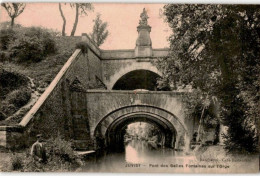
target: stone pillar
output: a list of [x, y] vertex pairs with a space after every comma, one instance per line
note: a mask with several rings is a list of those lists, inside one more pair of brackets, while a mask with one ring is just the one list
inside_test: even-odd
[[144, 9], [141, 15], [140, 14], [141, 19], [137, 28], [138, 33], [138, 37], [136, 41], [135, 53], [135, 57], [150, 57], [153, 55], [152, 52], [152, 42], [150, 36], [151, 28], [152, 27], [147, 24], [147, 19], [149, 18], [145, 9]]

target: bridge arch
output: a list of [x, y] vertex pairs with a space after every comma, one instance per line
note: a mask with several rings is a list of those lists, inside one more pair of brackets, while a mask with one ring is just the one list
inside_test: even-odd
[[162, 89], [158, 89], [158, 85], [157, 80], [161, 77], [157, 74], [148, 70], [135, 70], [128, 73], [127, 73], [117, 80], [117, 81], [112, 88], [114, 90], [131, 90], [142, 89], [152, 91], [157, 91]]
[[150, 123], [158, 127], [162, 132], [165, 138], [165, 146], [174, 148], [179, 149], [182, 145], [185, 149], [189, 146], [188, 131], [186, 126], [173, 114], [163, 109], [157, 107], [144, 105], [132, 105], [134, 106], [129, 106], [118, 109], [113, 111], [105, 116], [95, 127], [93, 133], [93, 137], [96, 138], [97, 144], [99, 148], [100, 142], [101, 140], [104, 144], [100, 144], [106, 147], [114, 144], [116, 140], [114, 139], [118, 136], [122, 138], [123, 136], [117, 135], [119, 130], [125, 128], [129, 124], [135, 122], [145, 122]]
[[137, 62], [122, 68], [113, 75], [111, 76], [109, 81], [107, 82], [106, 83], [108, 89], [111, 90], [112, 90], [113, 87], [118, 80], [125, 75], [130, 72], [138, 70], [143, 70], [152, 72], [156, 74], [161, 77], [162, 75], [162, 73], [158, 70], [156, 66], [152, 65], [149, 61], [149, 63], [137, 63]]

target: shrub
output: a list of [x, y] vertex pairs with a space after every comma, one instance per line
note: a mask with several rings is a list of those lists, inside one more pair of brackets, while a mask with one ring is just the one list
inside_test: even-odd
[[88, 48], [88, 44], [85, 42], [78, 42], [76, 45], [76, 49], [81, 49], [81, 50], [83, 54], [87, 53]]
[[6, 117], [6, 116], [1, 110], [0, 112], [0, 121], [4, 120]]
[[23, 168], [23, 164], [22, 159], [18, 154], [13, 154], [11, 158], [11, 169], [15, 171], [19, 170]]
[[72, 144], [72, 143], [63, 139], [59, 136], [55, 138], [51, 138], [47, 140], [45, 145], [47, 157], [47, 162], [46, 164], [35, 162], [34, 161], [30, 154], [30, 148], [27, 149], [21, 153], [12, 155], [11, 160], [11, 162], [9, 163], [7, 168], [12, 171], [16, 170], [24, 172], [39, 172], [68, 171], [74, 171], [82, 165], [83, 165], [81, 158], [77, 155], [77, 153], [73, 151]]
[[24, 36], [24, 37], [14, 40], [16, 41], [12, 44], [11, 51], [11, 57], [13, 57], [17, 58], [17, 61], [20, 62], [38, 62], [44, 59], [45, 55], [44, 56], [44, 51], [43, 46], [40, 40], [35, 37], [30, 37]]
[[82, 164], [81, 159], [73, 149], [72, 144], [70, 141], [67, 141], [61, 138], [63, 137], [59, 136], [55, 138], [50, 138], [50, 139], [46, 141], [46, 148], [48, 156], [48, 162], [46, 168], [47, 170], [52, 171], [72, 171], [81, 166]]
[[57, 50], [55, 41], [53, 40], [54, 36], [54, 32], [53, 34], [51, 30], [40, 28], [35, 27], [31, 27], [30, 29], [29, 27], [25, 33], [25, 36], [30, 37], [37, 37], [43, 46], [43, 53], [46, 55], [55, 53]]
[[73, 150], [72, 145], [72, 143], [63, 139], [59, 136], [55, 138], [51, 138], [47, 141], [46, 145], [47, 149], [49, 152], [50, 156], [56, 156], [60, 157], [61, 160], [69, 162], [76, 160], [77, 156]]
[[38, 62], [44, 59], [47, 55], [55, 53], [57, 50], [55, 41], [53, 39], [53, 35], [45, 29], [33, 27], [29, 28], [25, 28], [18, 30], [18, 32], [19, 36], [17, 38], [13, 43], [10, 48], [11, 52], [11, 56], [16, 58], [18, 62]]
[[23, 75], [19, 73], [14, 72], [10, 72], [2, 69], [1, 71], [0, 69], [0, 99], [3, 99], [5, 96], [6, 95], [13, 90], [20, 88], [24, 86], [27, 86], [29, 82], [29, 79]]
[[16, 108], [14, 104], [10, 104], [5, 101], [4, 101], [1, 107], [2, 112], [8, 116], [12, 115], [13, 114], [18, 110], [17, 107]]
[[25, 77], [25, 76], [15, 72], [10, 72], [2, 69], [0, 72], [0, 100], [1, 112], [5, 114], [6, 116], [7, 117], [15, 113], [18, 109], [20, 107], [26, 104], [29, 100], [31, 96], [31, 94], [30, 90], [26, 88], [28, 86], [29, 80], [29, 79]]
[[13, 41], [15, 37], [15, 31], [13, 29], [7, 28], [8, 29], [4, 29], [0, 30], [0, 44], [1, 50], [7, 50], [9, 45], [12, 39]]
[[0, 62], [8, 61], [10, 58], [9, 53], [5, 51], [0, 51]]
[[25, 105], [26, 104], [27, 104], [31, 97], [31, 91], [27, 88], [21, 88], [16, 90], [15, 90], [8, 94], [5, 100], [6, 101], [10, 104], [12, 104], [16, 107], [19, 108]]

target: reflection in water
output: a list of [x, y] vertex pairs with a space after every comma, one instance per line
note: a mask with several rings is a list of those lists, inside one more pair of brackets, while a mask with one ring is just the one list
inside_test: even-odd
[[[131, 140], [125, 144], [125, 150], [122, 152], [104, 152], [97, 156], [87, 158], [88, 163], [86, 167], [82, 171], [95, 172], [132, 172], [140, 170], [140, 172], [145, 168], [149, 167], [149, 164], [161, 164], [166, 162], [170, 163], [178, 158], [178, 156], [182, 156], [184, 154], [181, 152], [177, 152], [172, 149], [166, 148], [167, 149], [158, 148], [153, 144], [145, 141], [137, 140]], [[136, 168], [134, 167], [128, 167], [127, 164], [140, 164], [141, 167]]]
[[99, 155], [91, 156], [90, 154], [86, 160], [88, 163], [83, 167], [81, 171], [86, 172], [121, 172], [128, 173], [126, 172], [145, 173], [157, 173], [159, 172], [170, 173], [226, 173], [243, 172], [256, 171], [258, 161], [258, 157], [252, 156], [248, 162], [224, 162], [218, 158], [221, 161], [215, 162], [201, 161], [192, 155], [186, 155], [182, 152], [177, 152], [172, 149], [167, 149], [157, 148], [155, 144], [152, 146], [149, 142], [137, 140], [133, 140], [126, 143], [124, 152], [105, 152]]

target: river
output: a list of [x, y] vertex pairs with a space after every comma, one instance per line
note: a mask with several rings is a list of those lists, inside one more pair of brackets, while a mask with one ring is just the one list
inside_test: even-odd
[[87, 160], [87, 165], [83, 169], [84, 172], [146, 172], [158, 172], [166, 169], [167, 170], [179, 168], [182, 166], [178, 166], [172, 167], [175, 165], [179, 165], [183, 164], [184, 160], [187, 160], [187, 155], [185, 158], [183, 152], [177, 151], [172, 150], [174, 149], [164, 148], [159, 148], [155, 145], [150, 143], [146, 141], [138, 140], [132, 140], [125, 144], [124, 150], [120, 152], [104, 152], [102, 155], [90, 157]]

